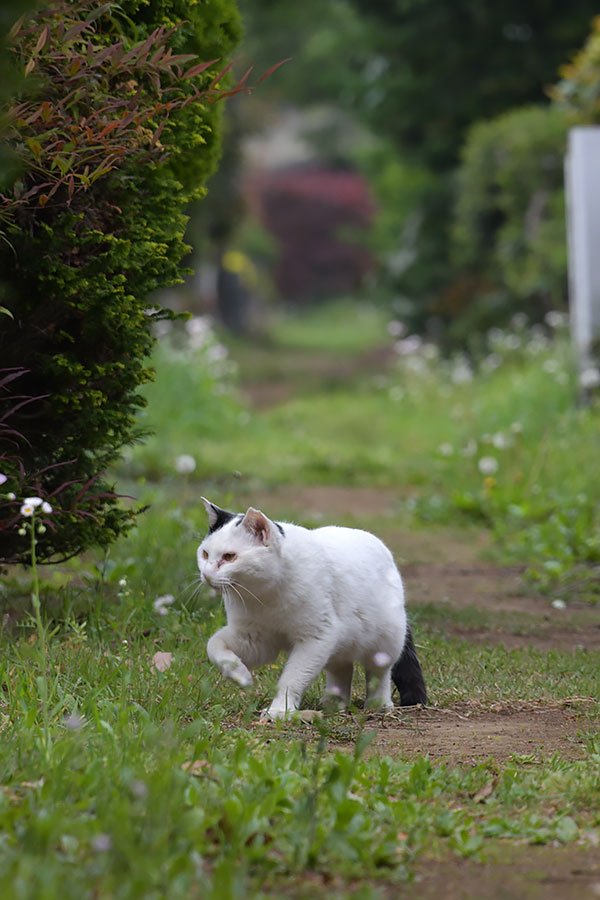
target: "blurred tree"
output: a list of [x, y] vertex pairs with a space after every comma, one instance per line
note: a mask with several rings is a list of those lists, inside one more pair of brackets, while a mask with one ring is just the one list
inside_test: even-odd
[[[368, 123], [374, 135], [385, 140], [372, 156], [362, 156], [382, 209], [377, 232], [386, 262], [388, 284], [417, 329], [445, 329], [447, 322], [464, 310], [464, 271], [455, 269], [451, 223], [456, 191], [455, 171], [468, 130], [476, 121], [488, 119], [525, 104], [541, 103], [560, 66], [583, 41], [597, 7], [595, 0], [576, 0], [567, 6], [548, 0], [402, 0], [338, 0], [325, 4], [310, 0], [297, 7], [282, 0], [240, 0], [247, 29], [246, 43], [253, 51], [293, 57], [293, 62], [260, 98], [276, 100], [279, 89], [287, 101], [305, 105], [326, 101], [344, 108]], [[395, 213], [393, 197], [400, 197], [406, 217], [404, 227]], [[389, 244], [398, 241], [396, 253]]]
[[362, 109], [377, 132], [389, 135], [404, 152], [409, 151], [436, 170], [446, 171], [456, 163], [467, 127], [477, 120], [492, 117], [510, 108], [541, 100], [548, 85], [554, 81], [559, 67], [582, 42], [588, 32], [591, 18], [599, 10], [595, 0], [575, 0], [568, 4], [557, 4], [552, 0], [451, 0], [350, 0], [366, 22], [366, 37], [372, 52], [372, 85], [363, 85]]

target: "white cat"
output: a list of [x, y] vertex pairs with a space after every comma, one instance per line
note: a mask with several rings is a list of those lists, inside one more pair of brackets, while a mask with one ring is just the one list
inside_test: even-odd
[[201, 579], [223, 595], [228, 623], [211, 637], [206, 648], [209, 658], [223, 674], [245, 687], [253, 684], [250, 670], [275, 660], [282, 649], [289, 654], [267, 715], [272, 719], [282, 718], [299, 707], [302, 696], [323, 669], [326, 675], [326, 694], [346, 704], [350, 701], [353, 663], [363, 663], [366, 672], [369, 703], [384, 707], [392, 707], [391, 680], [398, 686], [402, 706], [427, 702], [424, 679], [406, 618], [401, 577], [388, 548], [373, 534], [352, 528], [330, 526], [310, 530], [294, 524], [272, 522], [260, 511], [250, 507], [244, 515], [231, 513], [202, 498], [209, 517], [210, 530], [196, 552]]

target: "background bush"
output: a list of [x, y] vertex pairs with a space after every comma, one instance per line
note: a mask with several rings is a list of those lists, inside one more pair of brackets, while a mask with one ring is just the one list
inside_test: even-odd
[[[152, 321], [168, 314], [147, 308], [149, 292], [180, 279], [179, 263], [184, 253], [185, 205], [203, 194], [203, 181], [216, 165], [218, 154], [218, 114], [212, 105], [197, 100], [198, 91], [207, 89], [215, 74], [187, 80], [181, 76], [192, 60], [184, 57], [175, 64], [152, 60], [161, 43], [155, 28], [188, 20], [169, 36], [172, 51], [191, 50], [205, 60], [228, 54], [239, 32], [236, 8], [231, 0], [210, 0], [198, 6], [164, 0], [147, 4], [132, 0], [114, 14], [98, 3], [56, 4], [26, 22], [15, 43], [16, 64], [30, 73], [29, 86], [16, 100], [30, 105], [12, 115], [6, 143], [18, 153], [22, 173], [3, 198], [0, 264], [3, 274], [1, 304], [13, 314], [0, 322], [0, 358], [6, 370], [20, 376], [3, 384], [1, 419], [5, 427], [0, 455], [0, 469], [8, 478], [0, 509], [3, 561], [26, 561], [26, 540], [16, 532], [20, 497], [29, 492], [50, 498], [55, 511], [37, 547], [41, 560], [69, 556], [94, 543], [106, 545], [130, 524], [136, 512], [121, 508], [102, 474], [123, 447], [141, 437], [134, 416], [143, 403], [136, 389], [152, 376], [145, 360], [153, 346]], [[97, 146], [101, 164], [93, 169], [94, 150]], [[102, 50], [108, 53], [101, 66], [95, 66]], [[42, 111], [32, 120], [32, 102]], [[117, 102], [124, 97], [129, 106], [124, 109]]]
[[490, 121], [475, 125], [467, 137], [457, 178], [454, 236], [454, 263], [463, 273], [453, 286], [453, 335], [464, 339], [470, 333], [503, 323], [516, 311], [525, 312], [531, 321], [541, 321], [548, 310], [563, 308], [566, 304], [567, 266], [563, 179], [563, 162], [568, 124], [563, 113], [552, 107], [533, 106], [511, 111]]

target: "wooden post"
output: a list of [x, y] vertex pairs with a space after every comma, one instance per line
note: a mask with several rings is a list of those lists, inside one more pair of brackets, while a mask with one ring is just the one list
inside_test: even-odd
[[569, 302], [571, 330], [577, 355], [580, 393], [583, 400], [588, 400], [592, 390], [600, 385], [598, 342], [600, 338], [600, 127], [590, 126], [578, 126], [570, 129], [565, 169], [569, 265]]

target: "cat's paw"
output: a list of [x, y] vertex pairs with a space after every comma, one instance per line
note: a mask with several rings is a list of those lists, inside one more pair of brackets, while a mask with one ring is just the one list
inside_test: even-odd
[[221, 671], [224, 676], [234, 681], [244, 688], [252, 686], [253, 682], [252, 676], [250, 672], [243, 663], [227, 661], [221, 665]]
[[270, 722], [280, 720], [284, 720], [292, 718], [297, 712], [296, 708], [284, 707], [273, 705], [262, 712], [260, 722]]

